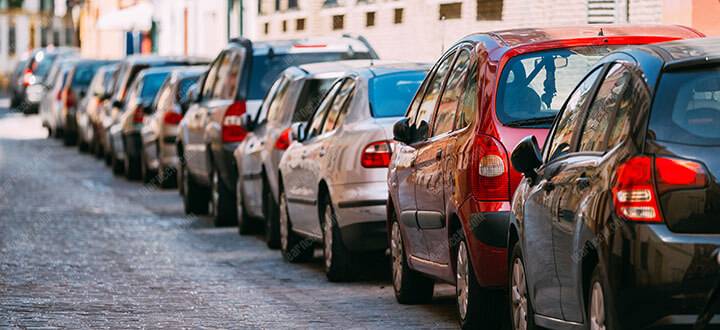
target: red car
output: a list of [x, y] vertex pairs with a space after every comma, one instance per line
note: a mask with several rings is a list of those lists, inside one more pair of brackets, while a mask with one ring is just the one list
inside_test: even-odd
[[593, 26], [535, 29], [520, 29], [473, 34], [459, 41], [445, 52], [424, 81], [403, 119], [394, 126], [395, 146], [388, 174], [389, 196], [387, 203], [388, 229], [392, 259], [393, 283], [397, 300], [401, 303], [419, 303], [431, 300], [435, 280], [455, 284], [461, 325], [465, 328], [496, 328], [506, 321], [509, 309], [506, 295], [508, 263], [507, 238], [512, 196], [522, 176], [509, 165], [509, 152], [522, 138], [533, 134], [542, 144], [557, 113], [577, 84], [601, 57], [623, 46], [652, 43], [678, 39], [703, 37], [699, 32], [680, 26]]

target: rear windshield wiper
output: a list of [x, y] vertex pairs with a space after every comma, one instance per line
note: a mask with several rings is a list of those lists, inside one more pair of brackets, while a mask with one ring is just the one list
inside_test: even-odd
[[544, 124], [552, 124], [556, 116], [554, 114], [553, 116], [549, 116], [532, 118], [520, 120], [513, 121], [506, 123], [506, 126], [513, 127], [517, 127], [532, 126]]

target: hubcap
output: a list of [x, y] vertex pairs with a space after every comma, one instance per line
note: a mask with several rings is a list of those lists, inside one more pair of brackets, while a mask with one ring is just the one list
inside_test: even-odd
[[515, 258], [512, 268], [512, 285], [511, 289], [512, 309], [512, 315], [514, 330], [523, 330], [527, 329], [527, 318], [528, 306], [526, 284], [523, 262], [519, 258]]
[[461, 242], [458, 250], [457, 261], [456, 290], [457, 300], [460, 317], [464, 320], [467, 314], [468, 300], [468, 293], [469, 289], [468, 282], [468, 273], [469, 275], [467, 252], [465, 242]]
[[211, 206], [213, 216], [218, 216], [218, 212], [219, 192], [219, 180], [217, 172], [213, 172], [212, 179], [212, 191]]
[[402, 283], [402, 277], [403, 247], [402, 238], [400, 232], [399, 226], [397, 222], [393, 222], [391, 232], [391, 251], [392, 261], [393, 283], [394, 287], [396, 291], [400, 291]]
[[603, 291], [601, 286], [599, 282], [594, 282], [592, 288], [590, 312], [590, 326], [591, 330], [605, 330], [606, 328], [605, 322], [604, 297]]
[[286, 206], [286, 201], [284, 192], [282, 192], [280, 196], [280, 203], [279, 208], [280, 212], [279, 216], [280, 226], [280, 239], [281, 247], [282, 251], [288, 252], [288, 250], [289, 223], [288, 218]]
[[332, 212], [330, 206], [328, 205], [325, 210], [324, 223], [324, 236], [323, 234], [324, 242], [324, 256], [325, 266], [326, 270], [330, 269], [332, 265], [332, 252], [333, 238], [332, 231], [333, 227], [332, 222]]

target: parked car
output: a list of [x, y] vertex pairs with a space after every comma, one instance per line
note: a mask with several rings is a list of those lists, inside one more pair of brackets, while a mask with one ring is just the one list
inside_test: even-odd
[[151, 106], [161, 87], [175, 67], [156, 67], [141, 70], [128, 88], [122, 110], [118, 116], [117, 122], [110, 127], [109, 133], [112, 155], [111, 154], [113, 172], [117, 174], [124, 173], [129, 180], [141, 179], [141, 160], [143, 147], [141, 133], [145, 116], [152, 113]]
[[141, 176], [145, 182], [153, 182], [162, 186], [166, 187], [176, 183], [176, 174], [179, 164], [177, 153], [176, 141], [178, 125], [184, 114], [180, 101], [185, 97], [190, 88], [207, 69], [204, 65], [195, 67], [186, 67], [174, 69], [161, 87], [150, 108], [150, 112], [146, 115], [141, 129], [142, 147], [140, 156]]
[[27, 58], [19, 61], [18, 62], [10, 77], [9, 83], [10, 95], [11, 102], [10, 107], [14, 109], [20, 105], [22, 101], [23, 97], [22, 93], [23, 83], [23, 74], [28, 62]]
[[508, 150], [528, 134], [542, 140], [566, 97], [585, 73], [604, 55], [621, 46], [696, 37], [701, 34], [683, 27], [669, 26], [583, 26], [561, 28], [507, 30], [474, 34], [459, 41], [443, 54], [416, 95], [404, 119], [395, 124], [394, 137], [398, 143], [390, 165], [387, 183], [390, 191], [387, 208], [395, 296], [400, 303], [419, 303], [431, 300], [435, 281], [455, 284], [460, 320], [463, 328], [500, 327], [506, 321], [507, 239], [511, 196], [522, 176], [509, 168]]
[[91, 152], [100, 158], [103, 154], [102, 146], [98, 136], [100, 121], [100, 111], [102, 111], [103, 103], [109, 99], [111, 95], [113, 75], [118, 69], [118, 64], [111, 64], [109, 65], [101, 66], [96, 72], [89, 86], [85, 97], [81, 100], [76, 117], [77, 121], [79, 141], [80, 146], [86, 146]]
[[39, 109], [39, 113], [43, 127], [47, 128], [51, 137], [62, 138], [63, 134], [63, 128], [61, 124], [61, 109], [63, 105], [62, 92], [68, 76], [74, 64], [77, 60], [73, 58], [64, 58], [55, 62], [46, 77], [46, 82], [34, 85], [30, 92], [32, 94], [34, 89], [40, 89], [47, 90], [47, 92], [42, 92], [43, 97]]
[[239, 233], [244, 234], [250, 233], [259, 219], [264, 222], [266, 243], [272, 248], [279, 248], [280, 242], [278, 190], [278, 164], [284, 152], [290, 145], [290, 126], [295, 123], [308, 121], [317, 106], [334, 81], [350, 69], [369, 66], [368, 60], [353, 60], [347, 61], [329, 62], [296, 66], [286, 69], [274, 83], [264, 100], [260, 109], [256, 115], [245, 114], [243, 120], [243, 126], [248, 132], [247, 138], [233, 151], [238, 173], [236, 196]]
[[78, 52], [77, 48], [57, 47], [48, 47], [34, 50], [26, 63], [22, 75], [22, 82], [19, 88], [20, 102], [18, 106], [24, 114], [38, 113], [39, 106], [45, 95], [45, 93], [50, 90], [45, 86], [55, 81], [47, 77], [56, 61], [63, 58], [77, 56]]
[[392, 151], [392, 126], [403, 114], [430, 67], [421, 64], [403, 63], [389, 64], [371, 63], [368, 67], [350, 70], [334, 83], [308, 122], [294, 125], [295, 139], [280, 160], [280, 223], [281, 251], [288, 261], [304, 260], [312, 256], [313, 250], [307, 242], [322, 242], [325, 271], [329, 281], [349, 280], [360, 265], [353, 260], [354, 256], [370, 252], [384, 252], [387, 248], [386, 218], [385, 207], [387, 195], [387, 169]]
[[593, 68], [568, 99], [552, 128], [541, 152], [534, 137], [525, 138], [513, 151], [512, 164], [525, 175], [514, 197], [509, 240], [512, 249], [510, 285], [513, 296], [513, 318], [524, 320], [530, 329], [534, 324], [555, 328], [570, 325], [584, 325], [594, 329], [636, 329], [659, 325], [691, 325], [706, 307], [708, 293], [715, 287], [720, 269], [714, 252], [720, 245], [720, 225], [717, 221], [720, 159], [716, 154], [720, 140], [720, 62], [719, 39], [699, 39], [628, 48], [609, 55]]
[[[127, 101], [126, 97], [129, 86], [131, 85], [140, 71], [152, 67], [182, 66], [189, 65], [202, 65], [207, 64], [206, 60], [198, 58], [184, 57], [173, 57], [149, 55], [132, 55], [123, 60], [120, 64], [113, 78], [112, 85], [112, 95], [109, 100], [105, 101], [103, 105], [103, 109], [100, 114], [100, 120], [102, 124], [98, 126], [99, 130], [98, 135], [103, 148], [106, 153], [106, 161], [108, 165], [112, 165], [112, 155], [113, 155], [109, 129], [118, 122]], [[118, 159], [115, 164], [119, 164]]]
[[256, 114], [265, 95], [282, 71], [291, 66], [315, 62], [325, 62], [349, 59], [364, 59], [377, 58], [375, 52], [364, 39], [343, 37], [339, 38], [320, 38], [285, 41], [252, 42], [246, 39], [233, 39], [214, 61], [203, 84], [199, 98], [191, 107], [181, 122], [178, 146], [182, 164], [181, 173], [185, 209], [186, 213], [208, 213], [208, 204], [216, 225], [233, 225], [237, 223], [235, 190], [237, 174], [233, 156], [234, 151], [247, 134], [241, 123], [241, 118], [244, 113]]
[[99, 60], [84, 59], [74, 62], [69, 71], [60, 93], [61, 97], [59, 120], [59, 127], [61, 127], [63, 132], [64, 145], [72, 145], [77, 142], [78, 134], [78, 128], [76, 115], [78, 111], [78, 101], [85, 97], [92, 78], [99, 67], [112, 63], [106, 60]]

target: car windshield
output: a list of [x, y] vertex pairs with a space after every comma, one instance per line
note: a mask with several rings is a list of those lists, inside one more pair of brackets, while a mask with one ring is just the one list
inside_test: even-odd
[[144, 77], [142, 88], [140, 95], [141, 99], [152, 99], [157, 93], [164, 82], [169, 73], [165, 72], [163, 73], [157, 73], [149, 74]]
[[104, 64], [99, 62], [95, 63], [82, 64], [78, 65], [75, 70], [72, 83], [72, 86], [82, 86], [84, 87], [89, 86], [95, 74], [99, 67]]
[[603, 56], [617, 48], [605, 46], [587, 46], [562, 49], [555, 49], [524, 54], [511, 58], [504, 67], [498, 87], [496, 103], [497, 116], [503, 124], [511, 126], [528, 126], [549, 128], [554, 118], [564, 103], [567, 97], [592, 66]]
[[666, 142], [708, 146], [720, 146], [720, 67], [666, 73], [663, 74], [656, 93], [649, 125], [649, 133], [653, 139]]
[[369, 85], [369, 92], [370, 106], [373, 117], [398, 117], [404, 115], [412, 99], [426, 75], [426, 71], [411, 71], [380, 76], [370, 80]]

